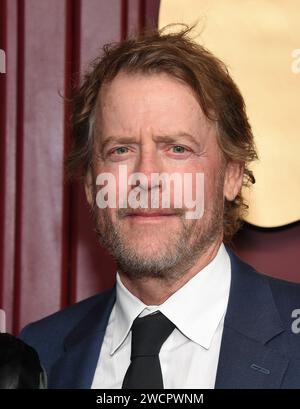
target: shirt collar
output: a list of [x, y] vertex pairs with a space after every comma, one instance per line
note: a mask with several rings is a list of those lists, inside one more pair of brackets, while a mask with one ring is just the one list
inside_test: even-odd
[[135, 296], [125, 287], [120, 278], [119, 273], [117, 273], [116, 282], [116, 299], [114, 311], [114, 322], [112, 342], [111, 353], [112, 354], [117, 350], [124, 341], [128, 334], [131, 328], [133, 322], [141, 313], [147, 306], [139, 299]]
[[111, 351], [112, 355], [124, 341], [128, 334], [135, 318], [141, 314], [144, 315], [147, 311], [151, 312], [157, 310], [161, 311], [187, 338], [207, 349], [209, 349], [214, 335], [220, 322], [223, 318], [226, 311], [229, 295], [231, 272], [230, 259], [223, 243], [222, 243], [214, 259], [193, 277], [188, 282], [172, 295], [162, 304], [158, 306], [147, 306], [130, 292], [123, 284], [117, 272], [116, 294], [115, 315]]

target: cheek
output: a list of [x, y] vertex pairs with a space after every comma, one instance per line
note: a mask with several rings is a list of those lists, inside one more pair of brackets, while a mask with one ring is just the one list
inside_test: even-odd
[[223, 192], [224, 182], [224, 175], [222, 175], [219, 168], [214, 170], [210, 170], [210, 172], [205, 172], [204, 177], [204, 197], [205, 207], [209, 209], [211, 207], [216, 205], [216, 201], [222, 202], [224, 196]]
[[[104, 225], [108, 225], [107, 224], [108, 219], [113, 225], [115, 225], [117, 221], [117, 218], [116, 209], [107, 208], [103, 209], [101, 209], [97, 207], [97, 217], [98, 221], [102, 227], [102, 229]], [[105, 221], [106, 219], [106, 223]]]
[[[129, 166], [120, 165], [115, 163], [107, 165], [102, 162], [97, 164], [93, 169], [94, 185], [96, 193], [100, 198], [100, 190], [102, 190], [102, 198], [105, 191], [105, 201], [109, 196], [110, 200], [109, 210], [112, 210], [112, 214], [114, 213], [118, 203], [119, 203], [119, 195], [120, 191], [126, 189], [127, 183], [128, 182]], [[115, 201], [115, 207], [113, 205]]]

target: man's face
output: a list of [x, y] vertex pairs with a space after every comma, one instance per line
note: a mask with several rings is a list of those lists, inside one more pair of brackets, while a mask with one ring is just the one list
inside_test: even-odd
[[[165, 74], [146, 75], [121, 73], [110, 83], [104, 86], [98, 96], [95, 125], [95, 141], [92, 173], [89, 178], [93, 185], [87, 184], [87, 192], [89, 201], [92, 205], [99, 235], [102, 241], [115, 258], [121, 271], [134, 278], [156, 277], [169, 278], [180, 277], [201, 255], [211, 245], [222, 238], [224, 191], [224, 179], [226, 184], [226, 168], [217, 143], [215, 126], [205, 117], [193, 92], [188, 86]], [[174, 208], [174, 198], [171, 197], [171, 208], [147, 209], [136, 210], [131, 208], [123, 209], [113, 208], [99, 209], [95, 204], [97, 189], [95, 185], [96, 177], [105, 171], [115, 175], [118, 201], [119, 183], [119, 165], [126, 165], [128, 176], [135, 172], [142, 172], [149, 181], [148, 190], [151, 195], [150, 177], [154, 173], [178, 173], [183, 176], [186, 172], [194, 176], [198, 173], [204, 173], [204, 212], [203, 217], [189, 220], [185, 218], [185, 209]], [[193, 191], [195, 199], [195, 183], [193, 183]], [[134, 186], [128, 186], [128, 193]]]

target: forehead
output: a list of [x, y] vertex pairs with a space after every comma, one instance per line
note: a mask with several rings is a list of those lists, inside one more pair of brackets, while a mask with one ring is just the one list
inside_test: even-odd
[[102, 132], [120, 132], [124, 131], [133, 132], [145, 129], [152, 128], [155, 132], [176, 130], [176, 128], [184, 126], [187, 131], [193, 132], [207, 124], [207, 120], [192, 89], [186, 84], [171, 76], [163, 73], [157, 74], [128, 74], [122, 72], [109, 83], [104, 85], [99, 93], [97, 101], [96, 120], [101, 126]]

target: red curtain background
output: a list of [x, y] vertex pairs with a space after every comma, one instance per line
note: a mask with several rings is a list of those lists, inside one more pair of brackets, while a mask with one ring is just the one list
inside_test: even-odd
[[[97, 243], [89, 216], [82, 189], [79, 185], [69, 185], [64, 178], [63, 159], [69, 145], [70, 136], [68, 132], [68, 108], [59, 94], [70, 96], [72, 78], [76, 81], [91, 59], [97, 56], [103, 44], [125, 38], [130, 32], [149, 27], [156, 26], [160, 0], [0, 0], [0, 48], [5, 50], [7, 62], [6, 74], [0, 74], [0, 307], [7, 313], [7, 330], [16, 334], [27, 323], [42, 317], [111, 286], [113, 282], [114, 264], [106, 253]], [[237, 236], [233, 246], [237, 253], [256, 267], [268, 274], [300, 282], [300, 224], [296, 223], [290, 226], [275, 230], [264, 230], [246, 226]]]

